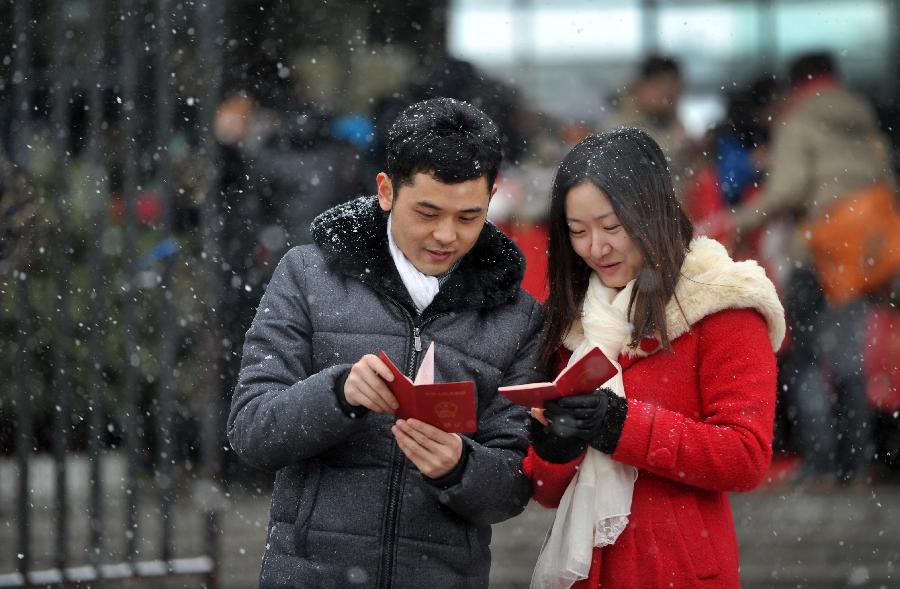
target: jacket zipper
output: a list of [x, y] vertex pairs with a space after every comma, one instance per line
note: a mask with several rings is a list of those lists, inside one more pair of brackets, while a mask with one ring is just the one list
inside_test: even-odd
[[409, 362], [406, 369], [406, 374], [411, 378], [413, 378], [416, 363], [418, 355], [421, 351], [421, 340], [420, 335], [421, 331], [419, 326], [413, 325], [413, 352], [409, 358]]
[[[392, 441], [392, 448], [391, 471], [389, 481], [387, 510], [385, 515], [386, 525], [383, 532], [382, 553], [382, 571], [378, 585], [381, 589], [389, 589], [392, 583], [396, 537], [396, 528], [398, 521], [401, 484], [404, 467], [403, 455], [396, 444]], [[406, 366], [406, 374], [409, 378], [413, 379], [417, 358], [422, 349], [421, 340], [421, 331], [424, 326], [445, 313], [432, 316], [417, 324], [416, 320], [412, 316], [402, 305], [389, 298], [403, 313], [412, 327], [412, 345]]]

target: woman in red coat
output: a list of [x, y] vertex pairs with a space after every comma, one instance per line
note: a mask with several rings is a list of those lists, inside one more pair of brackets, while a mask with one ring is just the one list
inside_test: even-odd
[[551, 193], [549, 288], [541, 360], [548, 372], [557, 370], [597, 346], [620, 365], [620, 374], [594, 393], [547, 402], [544, 411], [532, 410], [532, 444], [523, 466], [532, 481], [536, 501], [558, 511], [533, 575], [532, 587], [641, 588], [739, 588], [737, 543], [727, 492], [752, 490], [763, 478], [770, 462], [776, 385], [775, 352], [785, 334], [783, 311], [771, 282], [755, 261], [733, 262], [721, 244], [704, 237], [692, 238], [692, 226], [675, 197], [664, 154], [651, 138], [637, 129], [621, 129], [584, 139], [563, 159]]

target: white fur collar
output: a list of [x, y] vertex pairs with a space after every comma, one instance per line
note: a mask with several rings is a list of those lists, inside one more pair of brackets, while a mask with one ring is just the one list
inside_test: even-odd
[[[720, 243], [706, 237], [696, 237], [691, 243], [682, 267], [681, 276], [676, 286], [675, 295], [666, 306], [666, 318], [668, 335], [671, 341], [690, 331], [691, 326], [708, 316], [726, 309], [754, 309], [764, 317], [768, 326], [768, 333], [773, 349], [778, 350], [784, 337], [786, 328], [783, 308], [773, 285], [761, 267], [753, 260], [734, 262]], [[625, 344], [622, 354], [644, 357], [656, 351], [646, 352], [639, 347], [632, 348]], [[570, 336], [580, 330], [580, 320], [572, 328]]]

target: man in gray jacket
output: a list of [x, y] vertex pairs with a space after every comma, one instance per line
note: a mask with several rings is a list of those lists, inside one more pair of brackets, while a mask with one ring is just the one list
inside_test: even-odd
[[[493, 122], [473, 106], [447, 98], [418, 102], [404, 111], [391, 128], [387, 143], [387, 171], [377, 175], [378, 197], [363, 197], [327, 211], [312, 223], [314, 245], [293, 248], [281, 259], [245, 339], [242, 367], [228, 422], [228, 437], [236, 452], [250, 464], [277, 471], [261, 579], [261, 587], [487, 587], [490, 566], [490, 525], [521, 513], [532, 491], [519, 466], [527, 447], [524, 411], [496, 393], [499, 386], [540, 380], [535, 361], [542, 318], [539, 305], [518, 287], [525, 265], [518, 248], [485, 218], [501, 157], [499, 132]], [[398, 404], [385, 383], [391, 374], [375, 354], [382, 350], [411, 378], [429, 344], [436, 343], [435, 382], [474, 380], [478, 415], [477, 432], [461, 435], [446, 432], [416, 420], [397, 420], [393, 414]]]

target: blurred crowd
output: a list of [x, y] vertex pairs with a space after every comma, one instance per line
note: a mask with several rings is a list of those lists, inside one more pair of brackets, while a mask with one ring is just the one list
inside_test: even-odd
[[[758, 260], [779, 288], [789, 318], [789, 340], [780, 353], [779, 417], [776, 427], [786, 479], [825, 489], [837, 484], [866, 485], [875, 478], [895, 475], [900, 463], [900, 314], [895, 305], [900, 286], [895, 279], [900, 247], [882, 222], [896, 214], [895, 152], [870, 101], [844, 85], [832, 57], [824, 52], [795, 58], [786, 77], [762, 73], [749, 84], [726, 93], [726, 116], [700, 138], [688, 134], [678, 115], [684, 84], [681, 65], [671, 57], [652, 55], [640, 62], [629, 85], [603, 106], [612, 114], [601, 121], [569, 120], [530, 108], [516, 87], [495, 79], [466, 61], [445, 57], [410, 75], [411, 82], [369, 101], [368, 112], [341, 110], [311, 96], [301, 76], [284, 59], [264, 56], [253, 78], [230, 83], [215, 110], [213, 129], [220, 151], [222, 269], [226, 272], [224, 303], [229, 379], [236, 377], [240, 345], [264, 285], [278, 260], [289, 247], [309, 241], [308, 225], [315, 216], [334, 205], [374, 189], [374, 177], [383, 166], [381, 145], [386, 129], [404, 106], [427, 97], [447, 96], [472, 102], [492, 117], [502, 129], [506, 159], [489, 215], [524, 251], [528, 266], [523, 286], [541, 300], [546, 296], [546, 231], [544, 224], [553, 172], [567, 150], [588, 133], [618, 126], [636, 126], [650, 133], [666, 151], [678, 195], [699, 231], [720, 240], [738, 257]], [[177, 235], [184, 236], [196, 227], [201, 188], [197, 186], [189, 117], [185, 115], [184, 142], [171, 141]], [[0, 155], [0, 186], [2, 190], [0, 253], [11, 260], [17, 229], [34, 206], [24, 178]], [[151, 187], [139, 195], [138, 214], [148, 227], [158, 220], [158, 195]], [[848, 248], [868, 261], [860, 270], [840, 257]], [[149, 239], [141, 251], [164, 251], [172, 252]]]

